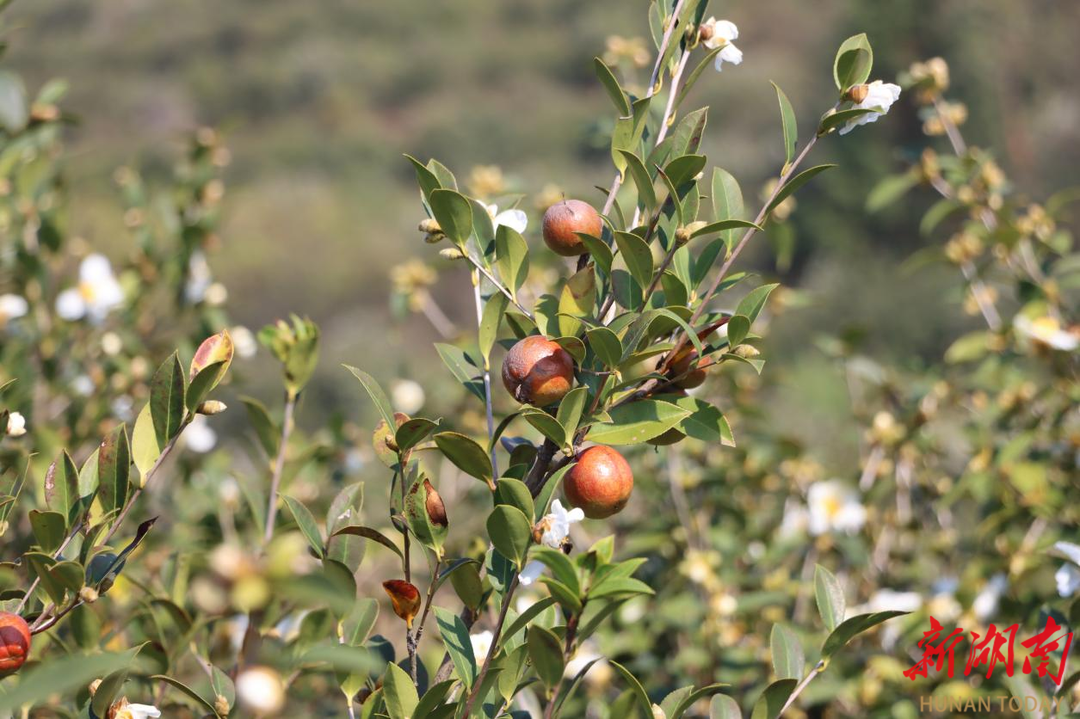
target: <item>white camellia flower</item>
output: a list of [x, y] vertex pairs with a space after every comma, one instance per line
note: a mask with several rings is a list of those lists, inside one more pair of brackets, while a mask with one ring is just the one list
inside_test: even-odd
[[1057, 320], [1048, 316], [1040, 317], [1033, 320], [1023, 315], [1018, 315], [1014, 321], [1014, 328], [1028, 339], [1056, 350], [1069, 352], [1077, 349], [1080, 344], [1080, 336], [1063, 328]]
[[205, 416], [197, 415], [183, 433], [184, 442], [187, 448], [196, 453], [207, 453], [213, 449], [217, 441], [217, 434], [209, 425]]
[[255, 666], [240, 672], [235, 681], [236, 695], [242, 705], [255, 714], [269, 716], [276, 715], [285, 705], [285, 693], [283, 683], [279, 674], [271, 668], [263, 666]]
[[972, 610], [979, 621], [984, 622], [992, 618], [997, 611], [1001, 597], [1008, 585], [1008, 580], [1005, 574], [1000, 573], [991, 577], [972, 603]]
[[185, 287], [185, 297], [190, 304], [198, 304], [206, 298], [207, 292], [212, 284], [212, 277], [210, 268], [205, 255], [202, 251], [196, 250], [191, 255], [188, 265], [188, 275]]
[[722, 71], [722, 66], [724, 62], [734, 65], [742, 64], [743, 52], [732, 43], [740, 35], [737, 26], [729, 20], [717, 20], [713, 17], [709, 17], [702, 25], [700, 29], [704, 30], [702, 43], [706, 48], [713, 50], [720, 48], [720, 53], [716, 56], [714, 66], [717, 71]]
[[28, 312], [28, 304], [26, 299], [19, 295], [9, 293], [0, 295], [0, 327], [6, 325], [8, 321], [22, 317]]
[[[558, 499], [552, 502], [550, 513], [544, 516], [540, 523], [544, 528], [541, 538], [541, 544], [554, 549], [560, 549], [563, 542], [569, 534], [571, 524], [582, 521], [584, 517], [583, 509], [577, 508], [567, 511]], [[537, 561], [530, 561], [519, 574], [519, 582], [524, 586], [528, 586], [535, 582], [544, 571], [545, 565]]]
[[1080, 569], [1071, 564], [1063, 564], [1055, 574], [1055, 580], [1059, 596], [1064, 597], [1070, 597], [1080, 591]]
[[487, 655], [491, 647], [494, 636], [491, 631], [485, 631], [475, 634], [469, 635], [474, 657], [479, 664], [483, 662]]
[[866, 510], [859, 500], [857, 493], [836, 480], [813, 483], [808, 492], [809, 528], [810, 533], [816, 536], [831, 532], [854, 534], [863, 528], [866, 517]]
[[68, 289], [59, 294], [56, 301], [56, 313], [64, 320], [75, 321], [86, 317], [95, 322], [101, 322], [109, 312], [123, 302], [123, 291], [113, 272], [112, 268], [107, 258], [100, 254], [91, 254], [82, 261], [79, 272], [79, 283], [77, 287]]
[[884, 83], [878, 79], [866, 85], [867, 91], [865, 98], [861, 101], [853, 104], [852, 109], [861, 109], [874, 110], [848, 121], [838, 132], [842, 135], [846, 134], [858, 126], [874, 122], [881, 116], [887, 113], [890, 108], [899, 98], [901, 91], [900, 86], [892, 83]]
[[8, 417], [6, 432], [7, 436], [18, 437], [26, 434], [26, 422], [24, 416], [18, 412], [11, 412]]
[[161, 711], [154, 706], [150, 705], [132, 703], [128, 703], [119, 708], [114, 715], [114, 719], [155, 719], [161, 716]]
[[229, 330], [237, 356], [246, 359], [252, 357], [257, 353], [258, 347], [258, 343], [253, 332], [245, 326], [241, 325], [236, 325]]
[[399, 411], [411, 416], [423, 407], [426, 398], [422, 385], [412, 380], [397, 380], [391, 384], [391, 404]]
[[528, 224], [528, 220], [524, 211], [517, 209], [512, 209], [500, 212], [497, 205], [483, 203], [492, 219], [493, 225], [496, 229], [499, 225], [504, 225], [520, 233], [524, 233]]

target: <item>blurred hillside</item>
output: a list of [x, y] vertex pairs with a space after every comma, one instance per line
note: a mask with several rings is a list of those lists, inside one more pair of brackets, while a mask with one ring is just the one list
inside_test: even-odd
[[[84, 119], [71, 133], [71, 177], [81, 188], [71, 221], [76, 230], [117, 257], [129, 249], [111, 178], [117, 165], [133, 163], [152, 176], [165, 168], [182, 133], [205, 123], [223, 129], [232, 152], [226, 225], [213, 264], [231, 291], [230, 308], [237, 320], [254, 327], [290, 311], [309, 314], [323, 326], [327, 344], [321, 395], [334, 402], [343, 358], [383, 374], [409, 374], [435, 360], [431, 328], [418, 318], [394, 326], [387, 310], [387, 268], [412, 255], [438, 262], [414, 230], [420, 215], [411, 168], [400, 155], [436, 156], [463, 177], [474, 164], [501, 164], [513, 190], [533, 195], [551, 182], [570, 195], [596, 200], [613, 173], [602, 146], [611, 113], [589, 63], [610, 35], [645, 36], [645, 2], [618, 0], [467, 0], [391, 3], [327, 0], [315, 4], [268, 1], [41, 0], [17, 3], [10, 14], [18, 29], [9, 36], [11, 62], [35, 86], [52, 77], [66, 77], [73, 89], [65, 105]], [[711, 13], [738, 22], [746, 62], [719, 75], [709, 71], [694, 93], [712, 107], [705, 151], [739, 178], [749, 202], [781, 163], [780, 130], [772, 79], [788, 93], [806, 131], [832, 101], [831, 61], [838, 42], [855, 31], [869, 32], [877, 54], [874, 76], [891, 80], [912, 61], [940, 54], [951, 62], [955, 92], [971, 110], [965, 130], [973, 141], [993, 147], [1008, 173], [1037, 195], [1075, 179], [1080, 156], [1080, 101], [1074, 69], [1080, 65], [1080, 3], [1049, 0], [817, 0], [742, 0], [712, 4]], [[970, 320], [932, 278], [911, 282], [898, 269], [899, 262], [925, 243], [916, 228], [918, 213], [904, 208], [865, 218], [862, 208], [868, 189], [904, 155], [918, 153], [925, 141], [911, 107], [903, 101], [873, 131], [828, 140], [816, 158], [845, 167], [802, 193], [793, 221], [797, 243], [791, 268], [778, 272], [763, 241], [753, 254], [761, 270], [808, 292], [811, 307], [784, 317], [772, 334], [776, 361], [794, 392], [783, 400], [798, 407], [814, 401], [819, 433], [830, 410], [821, 392], [797, 382], [804, 363], [824, 361], [804, 351], [817, 334], [860, 327], [875, 350], [939, 354], [945, 337]], [[472, 309], [459, 278], [449, 276], [436, 291], [450, 317], [469, 326]], [[831, 392], [837, 418], [846, 414], [846, 397]], [[532, 242], [540, 214], [527, 197]], [[405, 346], [419, 359], [393, 364]]]

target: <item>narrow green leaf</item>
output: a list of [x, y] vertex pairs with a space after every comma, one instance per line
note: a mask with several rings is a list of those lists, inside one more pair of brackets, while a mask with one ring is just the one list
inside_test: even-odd
[[766, 207], [765, 215], [767, 216], [785, 199], [815, 176], [822, 172], [837, 166], [834, 164], [825, 164], [810, 168], [800, 173], [786, 182], [780, 189], [774, 198]]
[[489, 362], [491, 349], [496, 341], [501, 321], [509, 303], [509, 299], [500, 292], [496, 292], [485, 303], [479, 328], [479, 342], [480, 350], [485, 362]]
[[98, 469], [99, 495], [105, 514], [122, 509], [127, 499], [130, 488], [129, 478], [131, 461], [128, 440], [125, 425], [121, 424], [105, 437], [98, 449]]
[[785, 153], [785, 166], [790, 164], [794, 158], [798, 135], [796, 117], [790, 102], [785, 94], [774, 81], [772, 84], [777, 94], [781, 114]]
[[612, 101], [619, 116], [623, 117], [631, 115], [631, 108], [629, 100], [625, 92], [621, 87], [609, 67], [598, 57], [594, 59], [594, 69], [598, 77]]
[[153, 424], [159, 446], [164, 447], [177, 435], [184, 419], [185, 411], [185, 395], [186, 385], [178, 354], [174, 353], [155, 372], [150, 385], [150, 405]]
[[489, 536], [495, 548], [504, 556], [516, 564], [519, 569], [528, 550], [531, 539], [532, 524], [528, 517], [518, 508], [507, 505], [499, 505], [489, 514], [486, 524]]
[[465, 244], [472, 233], [473, 227], [473, 215], [472, 206], [467, 198], [454, 190], [448, 189], [436, 189], [429, 194], [429, 202], [433, 213], [443, 232], [459, 247]]
[[843, 591], [838, 579], [827, 569], [818, 564], [815, 568], [814, 584], [816, 601], [820, 615], [826, 628], [831, 632], [843, 621], [846, 609], [846, 602]]
[[369, 395], [376, 407], [380, 415], [387, 423], [389, 427], [396, 427], [397, 423], [392, 406], [378, 382], [370, 375], [357, 368], [348, 365], [344, 365], [360, 382]]
[[301, 532], [317, 556], [321, 559], [325, 557], [325, 549], [321, 533], [311, 512], [304, 504], [292, 497], [278, 493], [288, 507]]
[[740, 302], [735, 311], [735, 315], [741, 315], [747, 317], [752, 323], [758, 316], [763, 308], [769, 296], [780, 284], [777, 283], [760, 286], [749, 292]]
[[383, 696], [390, 719], [412, 719], [414, 711], [419, 701], [417, 690], [410, 676], [402, 669], [393, 663], [388, 663], [383, 686]]
[[467, 474], [484, 481], [490, 485], [494, 478], [492, 464], [489, 456], [483, 447], [474, 440], [462, 434], [454, 432], [442, 432], [434, 435], [434, 440], [440, 451], [456, 466]]
[[44, 485], [46, 503], [49, 508], [58, 512], [69, 521], [73, 521], [75, 512], [79, 505], [80, 500], [78, 471], [71, 457], [66, 451], [62, 451], [53, 462], [47, 470]]
[[[467, 689], [471, 688], [476, 677], [478, 664], [478, 660], [474, 655], [468, 628], [457, 614], [440, 607], [434, 607], [434, 612], [440, 635], [447, 652], [450, 656], [458, 677]], [[478, 659], [483, 662], [483, 658]]]
[[774, 624], [770, 636], [770, 646], [774, 671], [779, 679], [790, 679], [801, 680], [805, 670], [805, 658], [802, 646], [798, 638], [792, 630], [783, 624]]
[[557, 636], [549, 630], [540, 626], [534, 625], [528, 629], [527, 641], [528, 653], [533, 666], [541, 680], [549, 688], [553, 687], [561, 680], [565, 666], [561, 644]]
[[600, 444], [627, 445], [641, 443], [660, 435], [678, 424], [690, 414], [688, 411], [669, 403], [656, 400], [640, 400], [614, 408], [610, 413], [611, 422], [595, 424], [591, 427], [587, 436], [590, 441]]
[[503, 282], [515, 297], [517, 292], [522, 287], [527, 279], [530, 265], [528, 245], [522, 236], [515, 230], [505, 225], [499, 225], [496, 230], [495, 242], [496, 260], [496, 267]]
[[635, 234], [627, 232], [615, 232], [615, 239], [616, 244], [631, 275], [641, 288], [647, 287], [651, 281], [653, 269], [653, 259], [652, 252], [648, 244], [642, 238]]
[[833, 629], [822, 648], [822, 659], [826, 660], [832, 657], [853, 638], [890, 619], [907, 614], [909, 612], [897, 611], [884, 611], [875, 613], [858, 615], [841, 623]]
[[637, 190], [638, 194], [638, 204], [642, 205], [648, 212], [652, 212], [656, 206], [657, 200], [652, 178], [641, 160], [635, 153], [624, 150], [620, 150]]

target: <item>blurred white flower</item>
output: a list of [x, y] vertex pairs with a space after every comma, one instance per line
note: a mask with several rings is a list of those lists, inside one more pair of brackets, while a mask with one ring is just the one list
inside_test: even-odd
[[0, 295], [0, 327], [5, 326], [8, 321], [22, 317], [28, 312], [28, 303], [24, 297], [11, 293]]
[[72, 382], [71, 387], [73, 391], [82, 396], [89, 396], [94, 392], [95, 388], [93, 380], [87, 375], [83, 374], [76, 377]]
[[500, 212], [497, 205], [483, 203], [489, 214], [492, 218], [493, 225], [496, 229], [499, 225], [504, 225], [520, 233], [524, 233], [528, 224], [528, 220], [524, 211], [517, 209], [512, 209]]
[[56, 302], [56, 312], [63, 320], [74, 321], [86, 317], [95, 322], [100, 322], [115, 308], [123, 302], [123, 291], [113, 272], [112, 268], [107, 258], [100, 254], [91, 254], [82, 261], [79, 272], [79, 283], [77, 287], [65, 290], [58, 295]]
[[279, 674], [271, 668], [256, 666], [242, 671], [237, 677], [235, 682], [236, 694], [241, 704], [253, 713], [263, 715], [274, 715], [281, 711], [285, 702], [285, 694], [282, 680]]
[[203, 252], [196, 249], [192, 254], [189, 260], [187, 281], [185, 287], [185, 297], [189, 304], [197, 304], [203, 301], [212, 283], [212, 277], [209, 265]]
[[857, 493], [836, 480], [813, 483], [808, 492], [809, 526], [810, 533], [816, 536], [829, 532], [856, 533], [863, 527], [866, 517], [866, 510], [859, 500]]
[[1080, 344], [1080, 336], [1073, 332], [1062, 328], [1057, 320], [1048, 316], [1040, 317], [1033, 320], [1023, 315], [1018, 315], [1014, 321], [1014, 328], [1028, 339], [1056, 350], [1069, 352], [1077, 349]]
[[258, 343], [254, 334], [245, 326], [241, 325], [237, 325], [228, 330], [232, 338], [235, 351], [238, 356], [242, 358], [250, 358], [256, 354], [258, 347]]
[[183, 432], [183, 436], [186, 447], [193, 452], [202, 454], [211, 451], [217, 443], [217, 434], [209, 425], [208, 420], [202, 415], [197, 415]]
[[8, 417], [6, 432], [7, 436], [18, 437], [26, 434], [26, 422], [24, 416], [18, 412], [11, 412]]
[[[571, 524], [582, 521], [584, 517], [583, 509], [577, 508], [567, 511], [557, 498], [551, 504], [551, 512], [543, 517], [539, 523], [543, 529], [541, 537], [541, 544], [554, 549], [560, 549], [569, 532]], [[519, 582], [524, 586], [528, 586], [535, 582], [543, 572], [545, 565], [537, 561], [530, 561], [519, 574]]]
[[809, 513], [804, 505], [789, 497], [786, 503], [781, 523], [777, 531], [777, 537], [782, 540], [786, 540], [801, 537], [809, 530]]
[[959, 618], [963, 610], [960, 604], [951, 592], [942, 592], [932, 596], [926, 605], [927, 612], [940, 621], [947, 624]]
[[565, 664], [564, 677], [568, 679], [574, 679], [590, 662], [594, 662], [584, 677], [586, 683], [595, 686], [604, 686], [611, 680], [612, 670], [605, 659], [598, 651], [596, 644], [590, 640], [585, 640], [577, 650], [572, 658]]
[[412, 380], [396, 380], [391, 385], [391, 402], [395, 409], [408, 415], [412, 415], [423, 407], [426, 398], [422, 385]]
[[101, 339], [102, 351], [107, 355], [114, 356], [120, 353], [123, 348], [123, 342], [119, 335], [111, 331], [104, 334]]
[[1000, 573], [991, 577], [972, 603], [972, 609], [977, 619], [981, 622], [991, 619], [996, 612], [1002, 595], [1007, 587], [1008, 583], [1006, 575]]
[[740, 65], [744, 55], [732, 42], [739, 37], [739, 31], [735, 24], [727, 20], [717, 20], [713, 17], [709, 17], [702, 25], [700, 29], [702, 36], [702, 44], [710, 50], [721, 49], [715, 60], [714, 66], [717, 71], [721, 71], [724, 61], [733, 65]]
[[482, 664], [491, 647], [493, 639], [493, 633], [490, 631], [485, 631], [470, 635], [470, 639], [474, 657], [476, 658], [478, 665]]
[[113, 719], [155, 719], [161, 716], [161, 711], [154, 706], [150, 705], [131, 703], [122, 705], [113, 715]]
[[219, 497], [222, 503], [226, 508], [235, 510], [239, 505], [241, 497], [241, 489], [237, 480], [231, 476], [227, 476], [219, 482], [218, 491]]
[[867, 604], [867, 609], [872, 613], [887, 611], [896, 611], [913, 612], [918, 610], [922, 605], [922, 598], [917, 592], [900, 592], [887, 588], [876, 591], [870, 598]]
[[1070, 597], [1080, 591], [1080, 570], [1072, 564], [1063, 564], [1055, 574], [1055, 578], [1058, 594], [1062, 597]]
[[132, 412], [134, 404], [133, 399], [127, 395], [121, 395], [113, 400], [111, 404], [111, 410], [114, 416], [124, 421], [129, 421], [133, 416]]
[[1075, 564], [1080, 565], [1080, 545], [1064, 541], [1058, 541], [1053, 545], [1053, 549], [1058, 553]]
[[[243, 641], [246, 635], [249, 624], [249, 618], [247, 614], [234, 614], [227, 622], [226, 629], [230, 645], [236, 654], [242, 649]], [[218, 545], [221, 547], [227, 547], [231, 545]]]
[[893, 103], [897, 101], [902, 90], [898, 85], [875, 80], [867, 85], [867, 92], [865, 98], [861, 101], [853, 104], [852, 109], [863, 109], [874, 110], [848, 121], [838, 132], [842, 135], [846, 134], [858, 126], [874, 122], [881, 116], [887, 113]]

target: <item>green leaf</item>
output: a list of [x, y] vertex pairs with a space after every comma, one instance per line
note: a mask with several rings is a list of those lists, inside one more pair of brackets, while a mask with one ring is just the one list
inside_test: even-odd
[[496, 267], [504, 283], [514, 296], [527, 280], [530, 265], [528, 245], [522, 236], [515, 230], [505, 225], [499, 225], [496, 231], [495, 243], [496, 257]]
[[551, 631], [543, 627], [534, 625], [529, 628], [527, 638], [528, 653], [533, 666], [542, 682], [550, 689], [560, 682], [565, 666], [560, 639]]
[[482, 378], [482, 369], [461, 349], [452, 345], [440, 343], [435, 343], [435, 349], [446, 366], [460, 383], [470, 392], [481, 400], [486, 400]]
[[397, 545], [382, 533], [370, 527], [354, 525], [349, 525], [339, 528], [333, 532], [332, 537], [336, 536], [347, 535], [360, 537], [374, 541], [392, 551], [404, 561], [404, 555]]
[[555, 599], [549, 596], [543, 598], [532, 604], [507, 626], [500, 638], [500, 646], [505, 647], [517, 634], [525, 629], [528, 624], [545, 610], [556, 603]]
[[949, 216], [961, 210], [964, 206], [955, 200], [949, 199], [942, 199], [937, 202], [928, 209], [920, 222], [919, 230], [922, 235], [927, 236], [944, 220]]
[[556, 416], [557, 420], [563, 428], [565, 433], [565, 438], [560, 444], [567, 447], [572, 444], [573, 436], [577, 429], [589, 395], [588, 388], [583, 386], [574, 389], [567, 393], [560, 402]]
[[146, 403], [140, 412], [133, 427], [132, 438], [132, 455], [134, 463], [140, 474], [143, 483], [160, 455], [161, 451], [151, 413], [150, 404]]
[[[694, 154], [684, 154], [672, 159], [664, 168], [662, 172], [675, 188], [679, 188], [693, 181], [696, 176], [702, 172], [707, 161], [705, 156]], [[678, 201], [678, 193], [671, 190], [672, 200]]]
[[442, 187], [454, 190], [458, 190], [458, 184], [454, 175], [448, 168], [437, 160], [433, 158], [427, 164], [428, 169], [437, 177]]
[[501, 321], [509, 303], [509, 299], [501, 292], [497, 292], [485, 302], [479, 329], [479, 347], [485, 363], [489, 362], [491, 349], [496, 341]]
[[693, 692], [693, 685], [689, 685], [676, 689], [666, 695], [660, 703], [660, 708], [663, 713], [663, 716], [669, 719], [674, 719], [677, 707]]
[[462, 562], [451, 570], [444, 572], [442, 577], [448, 573], [451, 584], [464, 605], [475, 611], [482, 605], [484, 591], [482, 581], [480, 577], [477, 563], [470, 560]]
[[796, 117], [790, 102], [785, 94], [776, 83], [771, 82], [777, 94], [780, 109], [785, 151], [785, 166], [789, 165], [794, 158], [798, 135]]
[[871, 190], [866, 200], [865, 209], [870, 213], [876, 212], [897, 201], [911, 189], [919, 185], [920, 177], [915, 171], [885, 177]]
[[651, 281], [653, 269], [653, 259], [652, 252], [648, 244], [642, 238], [635, 234], [626, 232], [615, 232], [615, 239], [616, 244], [631, 275], [641, 288], [647, 287]]
[[852, 86], [866, 82], [870, 75], [873, 63], [873, 52], [865, 32], [845, 39], [840, 46], [835, 57], [833, 73], [837, 89], [842, 93]]
[[561, 447], [565, 444], [567, 433], [565, 429], [558, 421], [558, 420], [545, 412], [537, 409], [527, 409], [522, 412], [522, 416], [531, 425], [547, 438]]
[[858, 615], [839, 624], [829, 635], [822, 648], [822, 660], [827, 660], [831, 658], [852, 639], [856, 636], [890, 619], [907, 614], [909, 612], [897, 611], [885, 611], [874, 613]]
[[815, 569], [814, 583], [815, 587], [815, 597], [819, 612], [825, 626], [829, 631], [833, 631], [844, 619], [846, 608], [846, 602], [843, 591], [838, 579], [827, 569], [818, 564]]
[[784, 184], [771, 202], [766, 206], [765, 215], [767, 216], [784, 200], [803, 185], [818, 174], [837, 166], [834, 164], [825, 164], [810, 168], [802, 172], [790, 179]]
[[554, 599], [561, 605], [567, 614], [575, 614], [580, 613], [583, 609], [583, 604], [578, 594], [564, 584], [553, 578], [544, 576], [539, 581], [546, 586]]
[[83, 654], [60, 654], [54, 658], [47, 659], [33, 666], [28, 666], [21, 673], [18, 683], [5, 687], [5, 692], [0, 694], [0, 714], [16, 710], [23, 705], [27, 706], [44, 701], [49, 697], [61, 694], [66, 695], [83, 689], [93, 681], [128, 666], [134, 654], [129, 651], [122, 653]]
[[484, 448], [474, 440], [462, 434], [454, 432], [442, 432], [434, 435], [434, 440], [440, 451], [456, 466], [464, 472], [469, 475], [485, 481], [489, 486], [493, 484], [494, 475], [490, 458]]
[[121, 424], [105, 437], [98, 449], [98, 467], [99, 495], [103, 509], [106, 514], [123, 509], [129, 493], [130, 454], [125, 425]]
[[437, 176], [421, 162], [411, 155], [405, 154], [404, 156], [413, 166], [416, 173], [418, 184], [425, 202], [429, 201], [430, 194], [433, 190], [441, 188], [441, 184]]
[[785, 704], [798, 684], [794, 679], [783, 679], [769, 685], [755, 704], [751, 715], [752, 719], [777, 719], [782, 711]]
[[[737, 181], [731, 174], [719, 167], [714, 167], [711, 186], [714, 217], [718, 221], [744, 218], [745, 209], [741, 190]], [[734, 228], [722, 231], [721, 236], [729, 250], [733, 246], [737, 232]]]
[[784, 624], [774, 624], [770, 636], [770, 646], [774, 670], [778, 678], [800, 680], [804, 674], [805, 666], [805, 658], [802, 646], [794, 632]]
[[571, 462], [558, 470], [548, 478], [540, 492], [535, 499], [536, 512], [534, 516], [534, 521], [540, 521], [543, 516], [547, 514], [550, 501], [565, 475], [570, 471], [576, 463]]
[[265, 406], [257, 399], [241, 395], [240, 400], [244, 404], [250, 422], [260, 443], [269, 458], [277, 455], [281, 432], [276, 425]]
[[708, 68], [713, 66], [716, 57], [724, 48], [718, 47], [708, 52], [686, 78], [676, 100], [675, 107], [681, 107], [689, 92], [704, 71]]
[[500, 478], [496, 488], [495, 499], [496, 504], [515, 507], [522, 511], [527, 517], [533, 516], [535, 509], [533, 498], [529, 489], [522, 481], [508, 477]]
[[66, 451], [62, 451], [48, 468], [45, 478], [44, 485], [46, 503], [49, 508], [58, 512], [68, 521], [74, 522], [77, 511], [80, 505], [80, 500], [78, 471], [71, 457]]
[[719, 409], [713, 405], [695, 396], [688, 395], [674, 400], [674, 404], [690, 413], [687, 417], [678, 424], [678, 428], [688, 436], [706, 442], [719, 442], [726, 446], [736, 446], [729, 423]]
[[358, 598], [352, 610], [341, 622], [341, 636], [343, 644], [356, 647], [363, 646], [376, 622], [379, 614], [379, 604], [374, 598]]
[[407, 492], [405, 500], [404, 513], [409, 528], [418, 541], [426, 547], [434, 551], [437, 557], [441, 558], [443, 554], [443, 547], [448, 531], [448, 524], [445, 520], [445, 508], [443, 508], [443, 523], [438, 522], [438, 517], [433, 517], [427, 508], [429, 500], [435, 495], [435, 490], [429, 481], [421, 474]]
[[542, 563], [552, 571], [553, 576], [576, 596], [580, 596], [581, 586], [577, 572], [572, 561], [561, 551], [544, 546], [536, 548], [531, 555], [533, 559]]
[[735, 347], [742, 343], [749, 333], [751, 326], [751, 322], [749, 318], [742, 315], [735, 314], [730, 318], [727, 327], [727, 335], [730, 347]]
[[619, 338], [611, 329], [602, 326], [587, 330], [586, 335], [589, 345], [606, 368], [613, 368], [619, 363], [622, 353], [622, 347]]
[[[701, 143], [708, 119], [708, 106], [690, 112], [676, 125], [674, 130], [671, 134], [671, 142], [669, 156], [679, 156], [696, 153]], [[671, 43], [676, 46], [679, 43]]]
[[150, 406], [153, 423], [159, 447], [164, 447], [177, 435], [184, 419], [185, 411], [185, 395], [186, 385], [178, 354], [174, 353], [170, 358], [163, 362], [153, 376], [150, 386]]
[[360, 382], [369, 395], [380, 415], [387, 423], [388, 427], [397, 427], [397, 423], [392, 406], [378, 382], [370, 375], [357, 368], [348, 365], [344, 365]]
[[728, 231], [740, 229], [751, 229], [763, 231], [761, 226], [747, 220], [735, 219], [723, 220], [708, 224], [692, 233], [691, 238], [696, 238], [715, 233], [724, 233]]
[[732, 697], [722, 694], [718, 694], [711, 699], [709, 710], [709, 719], [742, 719], [742, 713], [738, 704]]
[[598, 77], [612, 101], [619, 116], [623, 117], [631, 115], [631, 108], [629, 100], [625, 92], [621, 87], [609, 67], [598, 57], [594, 59], [594, 69]]
[[581, 318], [588, 317], [593, 311], [596, 295], [595, 291], [596, 285], [594, 269], [591, 263], [567, 279], [561, 291], [558, 307], [559, 315], [557, 321], [560, 335], [570, 337], [576, 336], [581, 329], [582, 323], [575, 318]]
[[51, 554], [55, 552], [63, 542], [67, 531], [67, 516], [59, 511], [49, 511], [29, 510], [28, 517], [35, 540], [44, 552]]
[[588, 595], [590, 599], [605, 597], [646, 595], [655, 594], [654, 590], [643, 582], [634, 578], [619, 576], [616, 572], [607, 575], [588, 590]]
[[850, 108], [828, 114], [822, 118], [817, 131], [817, 136], [823, 136], [841, 127], [849, 122], [867, 114], [878, 112], [875, 108]]
[[668, 715], [670, 719], [679, 719], [692, 707], [700, 701], [708, 697], [715, 695], [728, 686], [727, 684], [715, 683], [692, 691], [682, 696], [681, 700]]
[[769, 296], [780, 284], [777, 283], [760, 286], [749, 292], [740, 302], [735, 311], [736, 315], [746, 316], [752, 323], [756, 319], [763, 308]]
[[611, 423], [594, 424], [590, 429], [586, 439], [599, 444], [626, 445], [642, 443], [660, 435], [678, 424], [690, 414], [688, 411], [670, 403], [656, 400], [638, 400], [615, 408], [610, 411]]
[[600, 238], [579, 232], [574, 233], [580, 238], [598, 267], [602, 269], [605, 274], [610, 275], [614, 257], [613, 252], [610, 246]]
[[98, 469], [100, 450], [96, 449], [84, 463], [79, 473], [79, 494], [81, 498], [86, 498], [92, 496], [99, 489], [100, 481]]
[[652, 178], [641, 160], [635, 153], [624, 150], [620, 150], [637, 190], [639, 203], [650, 213], [656, 207], [657, 199]]
[[643, 716], [648, 717], [653, 716], [652, 709], [652, 703], [644, 688], [640, 682], [630, 671], [620, 664], [614, 661], [609, 660], [609, 664], [618, 672], [629, 686], [637, 700], [639, 708], [644, 713]]
[[467, 689], [471, 688], [476, 677], [478, 664], [477, 658], [474, 656], [469, 631], [462, 619], [455, 613], [440, 607], [434, 607], [434, 612], [440, 635], [447, 652], [450, 656], [458, 676]]
[[532, 521], [517, 507], [506, 505], [498, 505], [489, 515], [486, 522], [486, 527], [490, 538], [496, 550], [520, 568], [528, 550], [531, 540]]
[[324, 545], [321, 533], [311, 512], [303, 503], [287, 495], [278, 493], [288, 507], [301, 532], [317, 556], [321, 559], [325, 557]]
[[[452, 715], [453, 704], [445, 704], [445, 698], [456, 682], [452, 680], [447, 680], [430, 687], [420, 700], [412, 715], [418, 719], [427, 717], [444, 719]], [[448, 714], [447, 706], [451, 708]], [[441, 713], [435, 711], [440, 709]]]
[[419, 701], [417, 690], [410, 676], [402, 669], [393, 663], [388, 663], [383, 686], [383, 695], [388, 714], [393, 719], [411, 719], [414, 711]]
[[429, 201], [433, 215], [448, 238], [460, 247], [464, 245], [472, 233], [473, 213], [471, 204], [465, 196], [451, 189], [437, 189], [432, 191], [429, 197]]

